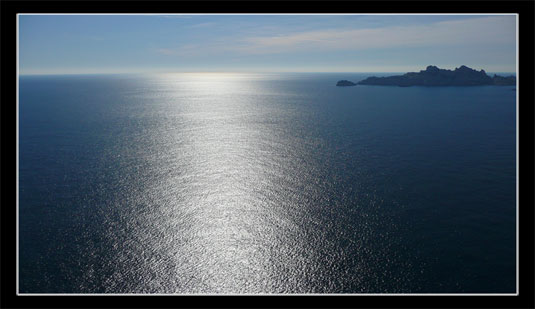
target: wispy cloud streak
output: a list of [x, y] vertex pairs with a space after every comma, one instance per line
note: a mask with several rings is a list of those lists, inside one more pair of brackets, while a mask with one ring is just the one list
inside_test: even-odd
[[335, 51], [392, 48], [457, 46], [478, 46], [514, 44], [515, 20], [513, 16], [494, 16], [460, 20], [439, 22], [425, 25], [395, 26], [379, 28], [357, 29], [340, 28], [288, 33], [275, 33], [271, 35], [222, 38], [193, 45], [167, 49], [161, 49], [160, 53], [167, 55], [206, 55], [218, 52], [229, 52], [241, 54], [274, 54], [313, 51]]
[[480, 18], [466, 20], [446, 21], [428, 25], [406, 26], [400, 26], [370, 29], [333, 29], [305, 32], [274, 36], [251, 37], [243, 39], [242, 45], [234, 46], [235, 51], [249, 53], [279, 53], [312, 50], [356, 50], [378, 48], [388, 48], [455, 45], [482, 45], [515, 43], [515, 37], [511, 35], [511, 30], [515, 27], [514, 18], [507, 16]]

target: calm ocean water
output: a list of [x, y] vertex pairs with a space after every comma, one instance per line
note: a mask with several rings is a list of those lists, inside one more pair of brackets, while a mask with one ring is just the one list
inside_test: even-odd
[[24, 76], [20, 78], [19, 132], [20, 293], [278, 293], [515, 293], [516, 92], [510, 87], [389, 87], [373, 86], [335, 87], [337, 79], [361, 80], [369, 74], [189, 74], [81, 76]]

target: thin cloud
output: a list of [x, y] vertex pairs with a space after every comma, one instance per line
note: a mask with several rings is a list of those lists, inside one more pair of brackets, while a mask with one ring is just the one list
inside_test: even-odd
[[188, 26], [188, 28], [202, 28], [211, 27], [216, 25], [216, 23], [210, 22], [204, 22], [206, 23], [201, 23]]
[[194, 57], [199, 56], [213, 55], [214, 56], [222, 53], [229, 52], [235, 52], [224, 40], [213, 41], [213, 42], [198, 44], [186, 44], [179, 47], [171, 48], [160, 48], [155, 51], [160, 54], [168, 56]]
[[[298, 52], [323, 51], [355, 51], [369, 49], [383, 49], [421, 47], [432, 47], [459, 46], [464, 48], [477, 47], [515, 46], [515, 18], [511, 16], [494, 16], [451, 21], [443, 21], [425, 25], [393, 26], [378, 28], [351, 29], [343, 28], [296, 32], [288, 34], [283, 33], [275, 35], [251, 36], [234, 37], [230, 36], [193, 44], [157, 49], [158, 53], [169, 56], [187, 56], [191, 57], [214, 56], [225, 54], [245, 55], [278, 54]], [[196, 24], [200, 27], [207, 27], [210, 23]]]
[[513, 16], [500, 16], [498, 17], [478, 18], [465, 20], [445, 21], [427, 25], [401, 26], [367, 29], [333, 29], [303, 32], [284, 35], [247, 37], [241, 40], [241, 43], [229, 48], [244, 53], [259, 54], [280, 53], [313, 50], [319, 51], [326, 50], [356, 50], [376, 48], [414, 47], [429, 46], [462, 45], [482, 45], [515, 43], [515, 21]]
[[166, 55], [172, 55], [176, 52], [174, 50], [166, 48], [159, 48], [161, 49], [157, 49], [156, 51], [161, 54]]

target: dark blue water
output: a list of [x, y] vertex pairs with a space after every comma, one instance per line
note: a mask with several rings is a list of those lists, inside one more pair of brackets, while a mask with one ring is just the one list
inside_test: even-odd
[[338, 79], [360, 80], [368, 75], [344, 74], [179, 74], [136, 76], [24, 76], [20, 78], [19, 133], [20, 293], [482, 293], [515, 293], [516, 92], [510, 87], [388, 87], [374, 86], [334, 87]]

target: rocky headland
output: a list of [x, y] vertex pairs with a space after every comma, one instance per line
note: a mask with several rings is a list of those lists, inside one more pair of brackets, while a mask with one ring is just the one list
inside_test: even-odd
[[357, 85], [357, 84], [347, 80], [341, 80], [337, 82], [336, 86], [353, 86]]
[[[382, 77], [369, 77], [357, 83], [359, 85], [372, 85], [395, 86], [405, 87], [414, 86], [469, 86], [492, 85], [505, 86], [516, 85], [516, 76], [499, 76], [495, 74], [492, 78], [483, 70], [478, 71], [463, 65], [453, 70], [441, 69], [435, 66], [430, 65], [426, 69], [419, 72], [411, 72], [401, 75]], [[346, 82], [353, 83], [346, 80], [338, 82], [337, 86], [352, 86]], [[342, 85], [338, 84], [343, 83]]]

